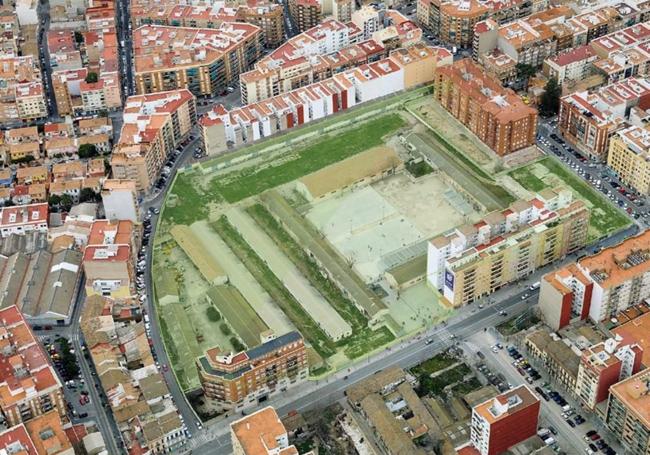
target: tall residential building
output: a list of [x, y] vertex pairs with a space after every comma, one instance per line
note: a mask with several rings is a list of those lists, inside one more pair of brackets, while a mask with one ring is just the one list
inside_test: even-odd
[[0, 54], [0, 121], [5, 122], [20, 120], [34, 120], [47, 117], [47, 108], [43, 86], [41, 82], [41, 75], [35, 58], [31, 55], [18, 56], [11, 54]]
[[323, 9], [321, 1], [317, 0], [287, 0], [288, 3], [289, 13], [298, 30], [301, 32], [313, 27], [320, 23], [323, 15]]
[[470, 443], [482, 455], [497, 455], [505, 452], [509, 448], [535, 435], [537, 431], [537, 427], [540, 409], [540, 399], [525, 385], [521, 385], [476, 406], [472, 409]]
[[131, 96], [126, 101], [123, 113], [124, 119], [119, 141], [114, 148], [111, 160], [113, 178], [135, 180], [138, 193], [147, 192], [152, 186], [169, 155], [189, 134], [197, 119], [195, 97], [186, 89], [151, 94]]
[[555, 78], [560, 86], [566, 82], [577, 82], [588, 76], [591, 70], [591, 64], [599, 58], [593, 51], [590, 46], [584, 45], [545, 59], [543, 66], [544, 72], [549, 78]]
[[650, 80], [634, 77], [600, 88], [593, 92], [577, 92], [560, 98], [560, 108], [558, 118], [558, 127], [563, 136], [582, 153], [592, 158], [600, 160], [606, 160], [610, 139], [615, 132], [625, 127], [631, 109], [636, 106], [644, 110], [650, 107]]
[[595, 254], [581, 259], [576, 263], [552, 272], [543, 279], [539, 297], [540, 309], [545, 320], [552, 328], [559, 329], [565, 326], [574, 318], [584, 319], [588, 316], [593, 322], [603, 322], [632, 306], [636, 305], [650, 296], [650, 231], [645, 231], [637, 236], [626, 239], [622, 243], [606, 248]]
[[261, 345], [239, 353], [226, 352], [217, 347], [210, 349], [196, 361], [200, 381], [206, 397], [213, 400], [226, 409], [240, 409], [253, 406], [280, 391], [284, 391], [307, 379], [309, 369], [305, 345], [302, 336], [297, 332], [290, 332], [278, 337], [269, 334]]
[[513, 90], [503, 88], [499, 80], [485, 73], [483, 69], [470, 59], [464, 59], [438, 70], [436, 76], [434, 96], [446, 110], [464, 125], [499, 156], [503, 156], [535, 144], [537, 119], [537, 110], [525, 104]]
[[135, 261], [135, 235], [133, 222], [129, 221], [96, 220], [93, 223], [84, 252], [83, 265], [86, 280], [85, 287], [87, 296], [101, 295], [120, 298], [129, 297], [132, 293], [132, 282], [134, 274], [133, 265]]
[[137, 94], [143, 94], [181, 89], [188, 89], [195, 95], [217, 95], [226, 91], [227, 87], [236, 82], [239, 74], [250, 69], [262, 54], [262, 35], [259, 27], [245, 23], [232, 22], [223, 24], [218, 28], [193, 28], [151, 25], [145, 25], [134, 30], [133, 37], [135, 79]]
[[490, 8], [485, 3], [474, 0], [465, 1], [453, 0], [417, 0], [417, 19], [420, 26], [440, 39], [447, 44], [465, 48], [471, 46], [473, 39], [474, 28], [477, 23], [487, 18], [490, 12]]
[[61, 383], [45, 352], [16, 306], [0, 309], [0, 362], [3, 366], [0, 370], [0, 409], [9, 426], [13, 426], [25, 422], [54, 410], [61, 417], [66, 416], [67, 411]]
[[231, 436], [233, 455], [298, 455], [298, 452], [294, 445], [289, 445], [288, 433], [285, 427], [274, 408], [270, 407], [266, 407], [230, 424]]
[[576, 394], [587, 408], [594, 410], [599, 403], [608, 399], [610, 386], [640, 371], [643, 352], [642, 348], [636, 344], [631, 345], [627, 344], [622, 345], [619, 341], [611, 338], [603, 342], [594, 345], [584, 350], [580, 362], [576, 384]]
[[633, 376], [614, 385], [610, 389], [610, 395], [607, 409], [606, 422], [608, 428], [622, 444], [625, 449], [625, 453], [629, 455], [647, 455], [650, 451], [650, 369], [646, 369]]
[[615, 133], [610, 140], [607, 161], [608, 166], [617, 173], [622, 182], [644, 195], [650, 195], [650, 126], [630, 126]]
[[545, 190], [529, 201], [518, 200], [505, 210], [493, 212], [477, 223], [464, 225], [432, 239], [428, 244], [427, 275], [430, 285], [442, 291], [446, 301], [454, 307], [458, 307], [494, 292], [503, 286], [526, 276], [534, 271], [583, 247], [586, 243], [589, 217], [589, 210], [582, 201], [572, 199], [571, 191], [565, 190], [559, 191]]
[[109, 179], [104, 181], [101, 194], [106, 218], [110, 220], [129, 220], [135, 223], [139, 221], [139, 209], [137, 199], [136, 181], [132, 180]]

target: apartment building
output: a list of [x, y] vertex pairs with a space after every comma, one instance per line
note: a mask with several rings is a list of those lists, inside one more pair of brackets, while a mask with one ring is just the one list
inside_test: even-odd
[[509, 57], [517, 63], [530, 65], [534, 67], [540, 67], [545, 59], [556, 54], [557, 42], [550, 26], [541, 21], [536, 22], [529, 19], [522, 19], [499, 26], [494, 19], [490, 18], [476, 25], [472, 45], [473, 51], [479, 58], [482, 54], [490, 52], [496, 49]]
[[[134, 71], [137, 94], [144, 94], [181, 89], [187, 89], [195, 95], [217, 95], [226, 91], [227, 87], [237, 81], [239, 74], [249, 70], [262, 54], [262, 36], [260, 27], [245, 23], [232, 22], [223, 24], [217, 28], [192, 28], [154, 25], [144, 25], [133, 31]], [[175, 51], [169, 52], [170, 47]]]
[[497, 154], [503, 156], [535, 144], [537, 123], [537, 111], [523, 102], [512, 90], [503, 88], [499, 80], [485, 73], [482, 68], [470, 59], [464, 59], [439, 69], [436, 74], [434, 96], [441, 105]]
[[0, 432], [0, 451], [9, 454], [61, 455], [75, 455], [75, 451], [71, 442], [64, 428], [61, 416], [55, 411], [49, 411], [34, 418], [23, 424], [22, 423]]
[[605, 86], [591, 92], [577, 92], [560, 98], [560, 108], [558, 118], [558, 126], [563, 136], [582, 153], [594, 159], [606, 161], [610, 138], [619, 130], [625, 127], [631, 109], [636, 106], [644, 110], [650, 106], [650, 80], [634, 77]]
[[624, 344], [611, 337], [605, 341], [591, 346], [583, 351], [579, 367], [576, 385], [576, 395], [588, 409], [594, 410], [598, 404], [607, 400], [611, 386], [636, 373], [641, 369], [643, 350], [638, 344]]
[[650, 450], [650, 369], [646, 369], [610, 387], [610, 394], [607, 408], [606, 423], [608, 428], [622, 444], [625, 449], [625, 453], [629, 455], [646, 455]]
[[525, 339], [524, 344], [531, 358], [539, 362], [549, 377], [575, 396], [575, 393], [582, 352], [571, 343], [567, 343], [565, 339], [560, 338], [556, 333], [550, 332], [546, 329], [541, 329], [527, 335]]
[[282, 5], [265, 0], [250, 0], [225, 6], [221, 4], [202, 5], [196, 4], [178, 4], [172, 1], [165, 1], [139, 0], [131, 4], [131, 18], [133, 25], [137, 27], [148, 24], [171, 26], [203, 28], [219, 28], [222, 24], [230, 22], [245, 22], [259, 27], [263, 36], [263, 45], [268, 48], [276, 48], [284, 42], [284, 10]]
[[543, 63], [543, 70], [545, 75], [550, 78], [555, 78], [561, 86], [566, 82], [577, 82], [587, 77], [591, 72], [591, 65], [599, 58], [588, 45], [584, 45], [565, 52], [546, 58]]
[[611, 137], [607, 157], [607, 163], [609, 167], [617, 173], [622, 182], [644, 195], [650, 194], [650, 127], [644, 125], [643, 127], [637, 126], [630, 126], [617, 132]]
[[425, 30], [440, 38], [445, 43], [459, 47], [468, 47], [472, 44], [475, 25], [488, 17], [490, 10], [485, 3], [474, 0], [467, 1], [447, 0], [417, 0], [417, 23]]
[[0, 361], [3, 365], [2, 372], [0, 376], [0, 409], [8, 426], [15, 426], [52, 411], [56, 412], [61, 417], [65, 417], [67, 411], [60, 381], [46, 354], [19, 310], [15, 305], [0, 309]]
[[148, 192], [152, 186], [170, 153], [186, 138], [197, 120], [195, 98], [188, 89], [182, 89], [166, 92], [132, 96], [127, 99], [123, 113], [124, 121], [119, 140], [114, 149], [111, 158], [113, 178], [124, 180], [135, 180], [138, 193]]
[[82, 265], [84, 270], [86, 280], [85, 287], [87, 296], [99, 295], [120, 298], [129, 297], [132, 293], [132, 282], [134, 274], [135, 242], [135, 231], [133, 222], [125, 220], [118, 221], [104, 220], [95, 220], [92, 225], [84, 252]]
[[474, 224], [467, 224], [432, 239], [428, 245], [427, 278], [430, 285], [442, 291], [446, 303], [454, 307], [458, 307], [490, 294], [507, 284], [526, 276], [535, 270], [580, 249], [586, 244], [589, 212], [583, 201], [573, 199], [569, 190], [555, 191], [545, 190], [530, 201], [517, 201], [505, 210], [490, 213], [482, 220]]
[[36, 61], [32, 55], [18, 56], [3, 53], [0, 57], [0, 121], [4, 122], [36, 120], [47, 117], [47, 108], [39, 69]]
[[535, 435], [537, 431], [537, 427], [540, 409], [540, 399], [525, 385], [521, 385], [473, 407], [471, 421], [470, 444], [482, 455], [495, 455], [503, 453], [509, 448]]
[[261, 345], [242, 352], [236, 353], [223, 351], [218, 347], [207, 350], [205, 354], [196, 359], [199, 378], [206, 397], [213, 400], [225, 409], [240, 409], [252, 406], [281, 391], [285, 391], [307, 379], [309, 369], [305, 345], [302, 336], [297, 332], [292, 332], [276, 337], [272, 332], [264, 335]]
[[299, 454], [294, 445], [289, 445], [288, 433], [285, 427], [274, 408], [269, 406], [265, 408], [261, 409], [230, 424], [230, 429], [232, 445], [233, 455], [266, 455]]
[[357, 29], [333, 19], [328, 19], [314, 27], [290, 39], [255, 64], [255, 68], [240, 75], [242, 104], [254, 103], [307, 85], [325, 79], [342, 70], [386, 56], [385, 48], [375, 41], [369, 41], [357, 44]]
[[650, 63], [650, 23], [637, 23], [621, 30], [617, 30], [594, 40], [589, 43], [590, 49], [598, 56], [598, 60], [593, 63], [594, 71], [602, 75], [608, 83], [613, 83], [630, 77], [647, 75]]
[[0, 211], [0, 237], [5, 238], [13, 234], [22, 234], [34, 231], [48, 232], [48, 218], [49, 212], [47, 203], [36, 203], [17, 206], [3, 207]]
[[323, 16], [323, 4], [318, 0], [287, 0], [289, 14], [297, 27], [298, 31], [302, 32], [315, 26], [320, 23]]
[[581, 259], [577, 262], [548, 275], [543, 279], [540, 291], [540, 309], [545, 320], [551, 327], [562, 328], [574, 318], [584, 319], [588, 317], [595, 322], [603, 322], [630, 307], [636, 305], [650, 296], [650, 230], [629, 238], [617, 245], [606, 248], [595, 254]]

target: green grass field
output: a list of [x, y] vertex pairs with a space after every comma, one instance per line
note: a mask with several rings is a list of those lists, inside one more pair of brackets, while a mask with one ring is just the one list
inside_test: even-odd
[[612, 234], [628, 226], [632, 222], [625, 215], [608, 200], [596, 191], [585, 181], [567, 169], [555, 158], [548, 156], [540, 160], [509, 172], [508, 175], [529, 191], [538, 192], [546, 188], [553, 188], [563, 185], [571, 189], [575, 196], [586, 202], [591, 211], [590, 216], [589, 239], [592, 240]]
[[260, 343], [260, 334], [268, 329], [268, 327], [257, 314], [237, 289], [229, 285], [223, 285], [210, 288], [207, 293], [208, 297], [227, 321], [232, 326], [234, 330], [249, 347], [254, 347]]
[[397, 114], [388, 114], [363, 123], [360, 127], [349, 130], [335, 136], [328, 136], [318, 141], [292, 152], [288, 159], [277, 160], [279, 164], [262, 167], [250, 167], [242, 171], [235, 172], [214, 178], [211, 183], [213, 191], [228, 202], [233, 203], [291, 181], [352, 156], [370, 148], [382, 144], [382, 137], [397, 130], [405, 125], [405, 121]]

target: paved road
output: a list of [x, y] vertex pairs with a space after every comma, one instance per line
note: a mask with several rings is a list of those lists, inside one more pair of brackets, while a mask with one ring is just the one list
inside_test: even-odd
[[123, 446], [120, 433], [116, 425], [110, 408], [105, 408], [99, 393], [101, 386], [96, 387], [96, 380], [97, 376], [94, 373], [94, 367], [86, 359], [83, 354], [82, 345], [82, 337], [80, 326], [80, 316], [86, 296], [83, 286], [79, 292], [73, 315], [72, 324], [70, 327], [71, 334], [71, 341], [78, 359], [80, 368], [88, 389], [91, 402], [87, 406], [91, 406], [94, 408], [99, 428], [104, 438], [108, 451], [115, 454], [124, 453], [121, 449]]
[[[308, 383], [306, 391], [294, 390], [291, 397], [279, 397], [263, 404], [275, 406], [280, 416], [294, 410], [301, 412], [313, 409], [320, 409], [344, 398], [343, 391], [352, 384], [360, 381], [389, 366], [411, 367], [449, 348], [454, 342], [452, 335], [460, 339], [464, 338], [503, 321], [504, 317], [499, 315], [500, 310], [507, 310], [510, 315], [515, 316], [527, 310], [533, 303], [529, 300], [522, 300], [521, 295], [526, 291], [521, 291], [500, 302], [490, 305], [482, 310], [472, 313], [471, 308], [467, 307], [445, 325], [440, 325], [422, 335], [373, 357], [358, 365], [357, 370], [343, 371], [325, 380]], [[193, 441], [188, 446], [194, 454], [226, 454], [231, 452], [228, 423], [242, 416], [235, 415], [210, 428], [211, 441], [200, 445]], [[426, 340], [432, 336], [434, 340], [431, 344], [427, 344]]]

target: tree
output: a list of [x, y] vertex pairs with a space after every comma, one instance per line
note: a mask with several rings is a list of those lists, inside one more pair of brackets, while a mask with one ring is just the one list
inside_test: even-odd
[[60, 203], [59, 205], [62, 210], [66, 212], [70, 212], [69, 211], [72, 207], [74, 203], [73, 198], [68, 194], [63, 194], [61, 197]]
[[95, 83], [98, 81], [98, 77], [97, 73], [93, 72], [89, 72], [86, 77], [85, 80], [86, 83]]
[[529, 79], [536, 74], [536, 69], [532, 65], [523, 63], [517, 63], [516, 68], [518, 78], [524, 81], [524, 85], [527, 90], [528, 87]]
[[61, 197], [58, 195], [54, 194], [50, 196], [48, 200], [49, 205], [53, 207], [57, 207], [59, 206], [61, 202]]
[[221, 320], [221, 315], [217, 309], [212, 306], [208, 306], [206, 310], [206, 314], [208, 318], [211, 322], [217, 322]]
[[83, 42], [84, 40], [83, 34], [81, 33], [82, 32], [76, 31], [74, 32], [75, 42], [79, 44]]
[[90, 188], [84, 188], [80, 190], [79, 201], [80, 203], [87, 202], [98, 202], [100, 199], [100, 195], [94, 191]]
[[230, 338], [230, 341], [234, 351], [239, 352], [243, 352], [246, 348], [246, 346], [236, 337], [234, 336]]
[[81, 159], [91, 158], [98, 155], [97, 147], [93, 144], [81, 144], [78, 149], [78, 154]]
[[232, 333], [229, 327], [226, 323], [222, 323], [221, 325], [220, 323], [220, 329], [223, 334], [227, 336], [231, 334]]
[[559, 101], [561, 94], [561, 87], [558, 83], [556, 78], [550, 78], [545, 87], [545, 91], [541, 97], [540, 108], [540, 114], [546, 117], [556, 115], [559, 110]]

